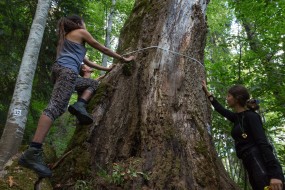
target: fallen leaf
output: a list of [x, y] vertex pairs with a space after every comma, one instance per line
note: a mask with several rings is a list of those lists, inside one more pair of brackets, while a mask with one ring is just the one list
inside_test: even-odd
[[13, 176], [9, 176], [8, 183], [9, 183], [9, 187], [12, 187], [14, 183], [13, 178]]

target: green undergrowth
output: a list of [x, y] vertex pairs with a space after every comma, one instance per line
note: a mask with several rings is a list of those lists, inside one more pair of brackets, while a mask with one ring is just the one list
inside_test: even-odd
[[106, 169], [101, 168], [99, 172], [97, 174], [99, 178], [97, 182], [97, 185], [120, 188], [126, 189], [130, 184], [133, 181], [137, 178], [143, 178], [143, 179], [148, 181], [150, 177], [150, 175], [146, 173], [141, 171], [141, 167], [140, 165], [141, 159], [135, 158], [130, 158], [130, 159], [124, 162], [119, 162], [110, 164], [110, 168], [108, 170]]
[[73, 136], [70, 141], [65, 152], [66, 155], [62, 161], [54, 171], [54, 176], [52, 180], [53, 186], [61, 187], [58, 189], [68, 189], [69, 186], [76, 189], [84, 189], [88, 190], [92, 184], [91, 162], [90, 158], [91, 158], [88, 148], [88, 143], [86, 142], [89, 137], [89, 126], [81, 125], [77, 125], [76, 129]]

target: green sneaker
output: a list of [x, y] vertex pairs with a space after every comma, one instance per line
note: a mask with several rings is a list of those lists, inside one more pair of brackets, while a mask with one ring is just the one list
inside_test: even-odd
[[42, 153], [43, 155], [43, 150], [41, 149], [36, 148], [32, 147], [29, 147], [23, 154], [20, 158], [18, 162], [19, 164], [20, 165], [27, 168], [35, 171], [39, 176], [40, 177], [51, 177], [52, 175], [52, 171], [48, 168], [46, 164], [44, 163]]
[[79, 121], [79, 123], [84, 125], [88, 125], [92, 123], [93, 123], [93, 119], [92, 118], [86, 110], [85, 105], [85, 103], [81, 102], [78, 102], [74, 103], [75, 104], [69, 106], [68, 109], [68, 110], [71, 114], [76, 116]]

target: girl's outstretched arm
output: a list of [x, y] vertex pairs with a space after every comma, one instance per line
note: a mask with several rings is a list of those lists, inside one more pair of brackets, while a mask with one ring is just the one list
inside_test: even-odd
[[88, 43], [91, 46], [104, 54], [108, 55], [109, 56], [126, 62], [130, 62], [130, 61], [134, 60], [134, 56], [124, 57], [115, 52], [108, 48], [96, 41], [88, 31], [84, 29], [80, 29], [79, 31], [84, 41]]
[[83, 61], [84, 63], [85, 64], [92, 68], [94, 68], [100, 70], [107, 71], [111, 71], [113, 67], [114, 66], [106, 67], [102, 66], [95, 63], [91, 61], [85, 57]]

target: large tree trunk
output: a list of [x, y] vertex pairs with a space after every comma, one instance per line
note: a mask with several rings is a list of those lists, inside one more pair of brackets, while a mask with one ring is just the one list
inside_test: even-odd
[[[61, 188], [68, 183], [78, 180], [79, 173], [81, 179], [89, 180], [91, 170], [94, 189], [116, 189], [120, 187], [124, 189], [192, 189], [231, 190], [238, 189], [228, 176], [216, 154], [208, 129], [210, 125], [210, 107], [201, 87], [201, 81], [205, 79], [205, 68], [199, 62], [203, 63], [205, 42], [207, 27], [205, 19], [205, 13], [208, 1], [203, 0], [137, 0], [133, 11], [121, 33], [119, 51], [125, 53], [141, 48], [146, 48], [152, 46], [160, 46], [137, 51], [135, 63], [125, 64], [118, 64], [101, 84], [94, 98], [89, 104], [96, 122], [91, 126], [79, 126], [69, 148], [73, 152], [58, 169], [55, 176]], [[160, 48], [168, 49], [172, 51], [166, 51]], [[188, 56], [178, 55], [177, 53]]]
[[37, 8], [33, 22], [31, 28], [30, 33], [23, 56], [21, 65], [16, 84], [14, 92], [10, 106], [6, 123], [0, 142], [0, 171], [6, 162], [17, 152], [22, 140], [27, 119], [28, 109], [30, 103], [31, 93], [34, 75], [37, 63], [39, 53], [41, 45], [47, 18], [48, 12], [51, 2], [51, 0], [39, 0], [38, 3]]

